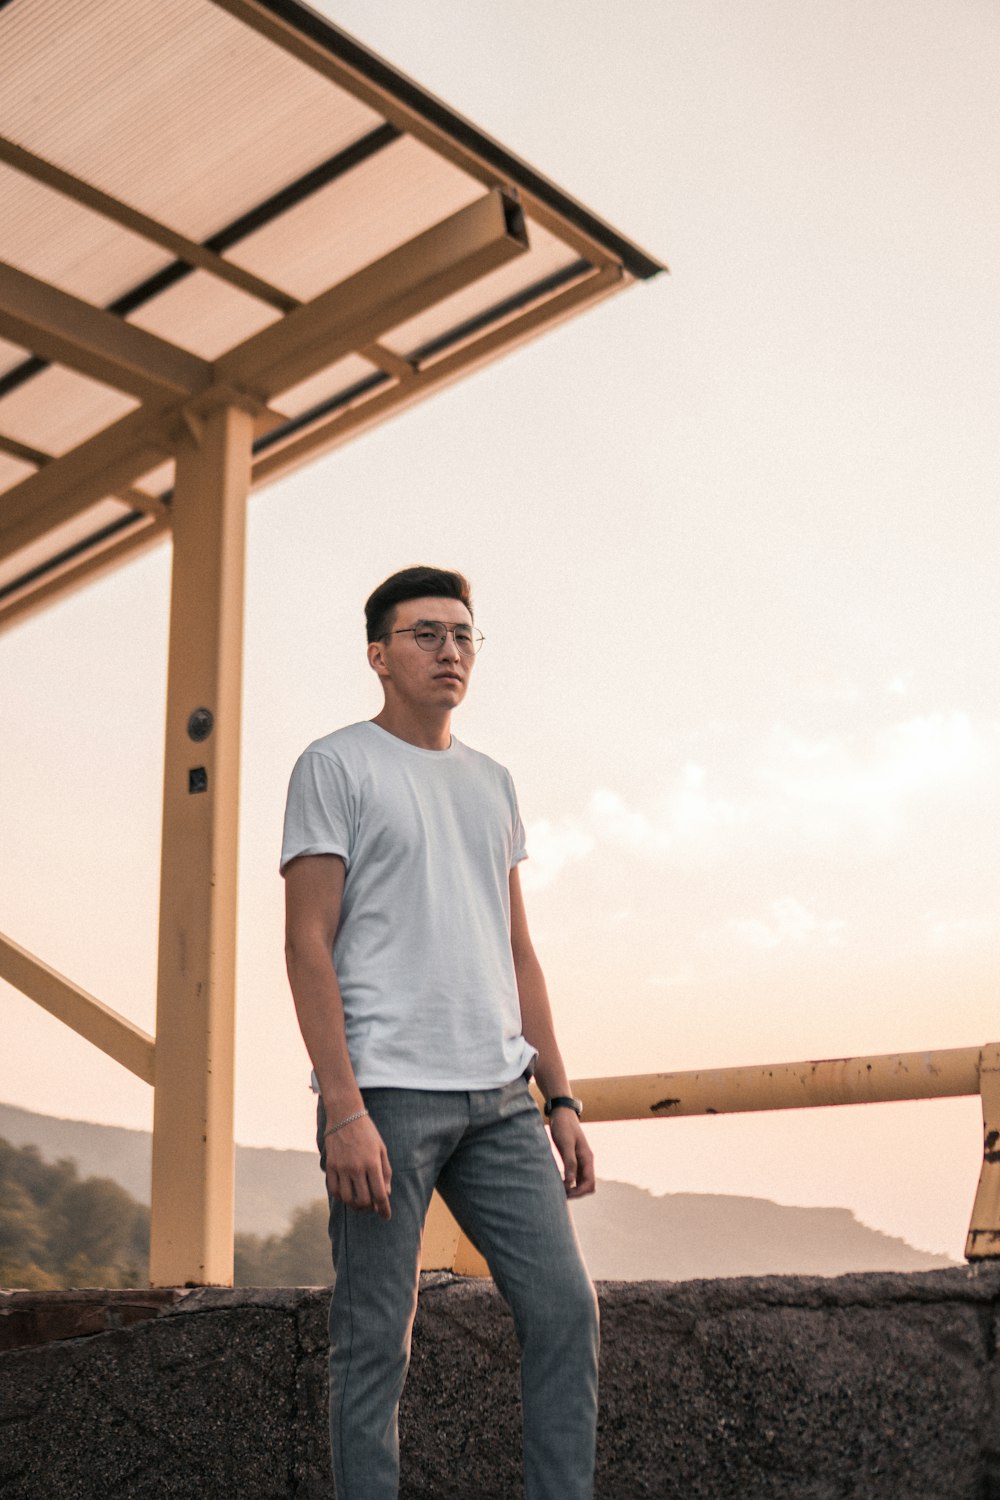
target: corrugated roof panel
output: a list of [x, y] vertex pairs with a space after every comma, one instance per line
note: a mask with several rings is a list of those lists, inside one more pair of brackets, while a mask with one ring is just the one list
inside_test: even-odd
[[97, 533], [104, 527], [128, 514], [129, 507], [115, 500], [104, 500], [79, 513], [73, 520], [51, 530], [39, 541], [19, 550], [0, 562], [0, 590], [6, 586]]
[[279, 318], [281, 314], [275, 309], [204, 272], [195, 271], [131, 313], [128, 320], [206, 359], [214, 359], [225, 350]]
[[[139, 327], [211, 361], [301, 302], [316, 297], [482, 197], [488, 181], [521, 185], [551, 229], [529, 224], [530, 249], [381, 338], [387, 349], [342, 358], [278, 398], [288, 419], [258, 441], [255, 476], [261, 482], [364, 426], [366, 413], [340, 421], [337, 414], [369, 401], [371, 422], [436, 389], [435, 373], [411, 381], [389, 351], [424, 369], [489, 329], [503, 332], [465, 350], [470, 362], [501, 353], [508, 338], [544, 328], [548, 298], [588, 277], [590, 254], [600, 267], [619, 258], [643, 277], [660, 268], [607, 225], [358, 44], [291, 0], [241, 7], [225, 0], [0, 0], [0, 132], [40, 161], [7, 152], [20, 165], [0, 164], [0, 259], [95, 306], [113, 306], [137, 326], [112, 337], [112, 347], [163, 390], [200, 389], [206, 373], [134, 337]], [[149, 421], [102, 445], [115, 473], [88, 477], [73, 459], [31, 491], [55, 497], [53, 515], [85, 510], [3, 568], [0, 624], [89, 570], [103, 551], [117, 561], [168, 526], [169, 516], [133, 515], [120, 500], [105, 508], [91, 503], [130, 477], [132, 461], [156, 464], [132, 487], [159, 496], [174, 485], [174, 464], [158, 456], [162, 425], [152, 400]], [[46, 455], [57, 459], [138, 406], [131, 397], [0, 339], [0, 437], [0, 486], [15, 487]], [[167, 251], [74, 200], [88, 185], [172, 230], [241, 267], [250, 291], [234, 288], [225, 267], [191, 270], [205, 256], [190, 245]], [[38, 300], [39, 323], [57, 320], [65, 345], [39, 334], [37, 344], [100, 374], [107, 323], [73, 314], [51, 298]], [[313, 50], [315, 69], [264, 37], [275, 16]], [[361, 104], [326, 72], [324, 49], [333, 72], [345, 64], [389, 113]], [[552, 313], [582, 306], [614, 287], [614, 269], [573, 291]], [[0, 497], [0, 551], [24, 539], [20, 527], [5, 527]], [[43, 184], [47, 164], [71, 175], [64, 192]], [[310, 340], [309, 317], [290, 323], [285, 343]], [[0, 328], [29, 341], [35, 336], [12, 315]], [[32, 583], [9, 590], [12, 573], [36, 568]], [[300, 373], [312, 364], [289, 348], [289, 367]], [[499, 262], [499, 249], [484, 246], [482, 264]], [[441, 374], [459, 373], [462, 355]]]
[[197, 240], [203, 238], [381, 123], [382, 117], [206, 0], [90, 0], [74, 5], [62, 0], [13, 0], [3, 13], [4, 90], [0, 103], [0, 130], [22, 145]]
[[135, 408], [139, 404], [130, 397], [65, 367], [54, 365], [46, 368], [0, 400], [0, 433], [53, 456], [60, 455]]
[[410, 356], [427, 344], [560, 271], [579, 263], [577, 254], [561, 240], [528, 219], [529, 251], [436, 304], [425, 312], [392, 329], [381, 339], [391, 350], [405, 357]]
[[321, 403], [359, 384], [377, 373], [376, 367], [367, 360], [357, 355], [350, 355], [288, 390], [281, 393], [274, 405], [291, 417], [310, 410]]
[[172, 260], [163, 249], [12, 168], [0, 163], [0, 258], [26, 272], [103, 307]]
[[229, 253], [229, 259], [275, 282], [304, 301], [311, 298], [483, 195], [481, 184], [409, 136], [404, 136], [239, 243]]

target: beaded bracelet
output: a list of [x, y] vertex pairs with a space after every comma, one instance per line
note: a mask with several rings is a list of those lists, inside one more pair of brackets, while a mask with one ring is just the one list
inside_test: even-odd
[[338, 1132], [350, 1124], [369, 1115], [367, 1107], [362, 1109], [348, 1116], [336, 1124], [326, 1129], [324, 1133], [324, 1139], [333, 1134]]

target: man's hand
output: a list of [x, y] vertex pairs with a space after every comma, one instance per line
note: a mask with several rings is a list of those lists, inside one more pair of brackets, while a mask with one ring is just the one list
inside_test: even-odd
[[552, 1138], [563, 1161], [565, 1190], [568, 1198], [577, 1198], [593, 1193], [596, 1186], [594, 1156], [588, 1144], [578, 1117], [573, 1110], [565, 1107], [557, 1107], [552, 1112], [549, 1121]]
[[370, 1117], [364, 1116], [325, 1138], [327, 1190], [332, 1198], [360, 1211], [373, 1211], [386, 1220], [390, 1219], [391, 1168], [385, 1145]]

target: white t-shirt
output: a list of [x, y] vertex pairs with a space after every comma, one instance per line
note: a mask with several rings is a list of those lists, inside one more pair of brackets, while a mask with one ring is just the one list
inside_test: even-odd
[[338, 854], [346, 868], [341, 919], [332, 956], [344, 1004], [348, 1048], [359, 1085], [459, 1090], [495, 1088], [524, 1072], [535, 1053], [523, 1036], [510, 941], [509, 871], [525, 855], [524, 834], [512, 780], [506, 768], [454, 739], [446, 751], [419, 748], [365, 720], [315, 741], [303, 753], [291, 774], [280, 867], [301, 855]]

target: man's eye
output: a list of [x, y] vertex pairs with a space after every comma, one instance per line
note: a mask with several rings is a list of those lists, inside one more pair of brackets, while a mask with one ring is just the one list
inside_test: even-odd
[[460, 628], [454, 631], [454, 637], [457, 643], [462, 644], [469, 644], [472, 640], [472, 635], [471, 630]]
[[415, 636], [418, 642], [423, 643], [429, 643], [438, 639], [438, 632], [432, 629], [423, 628], [415, 631]]

